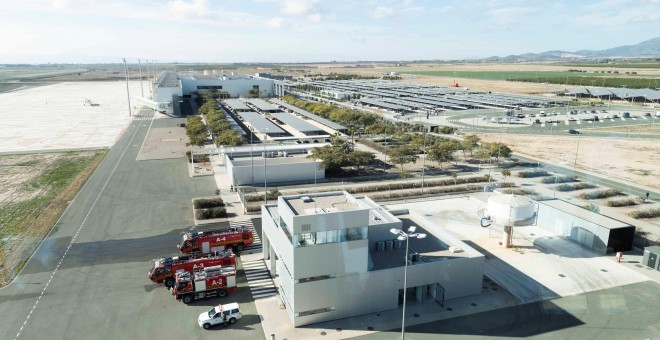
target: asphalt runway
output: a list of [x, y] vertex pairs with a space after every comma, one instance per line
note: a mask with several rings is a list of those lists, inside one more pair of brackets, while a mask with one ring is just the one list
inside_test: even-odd
[[[189, 178], [185, 159], [135, 161], [151, 123], [147, 120], [134, 120], [101, 164], [12, 284], [0, 290], [0, 339], [154, 339], [201, 339], [222, 330], [222, 335], [237, 338], [264, 338], [259, 318], [244, 276], [239, 269], [237, 291], [226, 298], [195, 302], [189, 305], [176, 301], [163, 285], [152, 284], [146, 275], [153, 258], [177, 254], [176, 247], [182, 231], [193, 225], [191, 203], [193, 197], [214, 195], [216, 185], [212, 177]], [[236, 324], [225, 329], [221, 326], [208, 331], [202, 329], [195, 323], [199, 314], [222, 302], [239, 302], [244, 317]]]

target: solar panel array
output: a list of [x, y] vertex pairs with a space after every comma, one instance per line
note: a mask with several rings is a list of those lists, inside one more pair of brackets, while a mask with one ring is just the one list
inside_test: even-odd
[[244, 110], [251, 111], [252, 109], [246, 105], [246, 103], [238, 99], [227, 99], [223, 102], [227, 105], [233, 110], [235, 111], [240, 110]]
[[279, 110], [277, 107], [263, 100], [259, 99], [248, 99], [248, 102], [253, 105], [258, 109], [262, 111], [275, 111]]
[[272, 134], [283, 134], [287, 133], [275, 124], [267, 119], [259, 113], [251, 111], [246, 112], [240, 112], [239, 114], [245, 121], [250, 123], [254, 128], [257, 132], [261, 133]]
[[270, 114], [271, 116], [282, 122], [287, 125], [301, 132], [306, 134], [314, 132], [318, 133], [319, 132], [324, 133], [323, 130], [305, 121], [287, 112], [275, 112]]
[[271, 101], [277, 105], [281, 106], [294, 112], [301, 115], [318, 122], [326, 126], [335, 130], [340, 131], [346, 130], [346, 128], [342, 125], [329, 120], [289, 104], [281, 100], [277, 99], [271, 99]]
[[358, 102], [400, 112], [419, 110], [433, 110], [437, 111], [497, 108], [513, 108], [521, 106], [536, 107], [568, 102], [567, 100], [534, 96], [494, 93], [488, 93], [460, 88], [379, 80], [330, 80], [326, 81], [307, 81], [306, 84], [328, 90], [339, 90], [351, 94], [356, 94], [360, 96]]

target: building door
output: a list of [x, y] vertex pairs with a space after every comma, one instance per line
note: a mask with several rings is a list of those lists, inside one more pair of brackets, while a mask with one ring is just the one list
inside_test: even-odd
[[656, 268], [657, 254], [650, 252], [649, 255], [647, 263], [647, 266], [651, 268]]
[[438, 283], [437, 283], [433, 285], [432, 293], [431, 294], [434, 298], [434, 299], [440, 306], [444, 306], [444, 288]]

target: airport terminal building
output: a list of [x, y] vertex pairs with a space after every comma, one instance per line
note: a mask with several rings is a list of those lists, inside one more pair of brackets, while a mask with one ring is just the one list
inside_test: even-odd
[[428, 235], [423, 239], [411, 239], [409, 248], [406, 296], [409, 304], [433, 300], [442, 304], [445, 300], [481, 293], [485, 257], [455, 237], [435, 226], [420, 227], [407, 217], [407, 211], [401, 211], [400, 219], [367, 197], [356, 197], [344, 191], [302, 195], [280, 196], [276, 204], [262, 206], [262, 237], [264, 258], [271, 275], [279, 282], [281, 299], [294, 326], [298, 326], [399, 308], [403, 298], [405, 253], [406, 242], [398, 240], [390, 229], [406, 230], [412, 225], [417, 226], [417, 231]]
[[246, 76], [219, 74], [180, 74], [170, 71], [163, 71], [158, 76], [150, 85], [153, 95], [152, 99], [137, 97], [138, 102], [162, 113], [173, 115], [179, 115], [179, 111], [178, 107], [181, 97], [190, 95], [195, 92], [199, 92], [215, 90], [225, 93], [227, 97], [234, 98], [245, 97], [243, 98], [252, 97], [256, 91], [259, 97], [272, 97], [274, 89], [274, 79], [258, 78]]

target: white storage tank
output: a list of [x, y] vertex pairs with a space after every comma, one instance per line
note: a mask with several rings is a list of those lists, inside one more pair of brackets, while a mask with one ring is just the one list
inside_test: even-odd
[[516, 225], [516, 222], [525, 221], [535, 216], [535, 205], [533, 201], [526, 197], [514, 195], [494, 194], [489, 197], [486, 208], [485, 215], [490, 217], [493, 222], [502, 225]]

